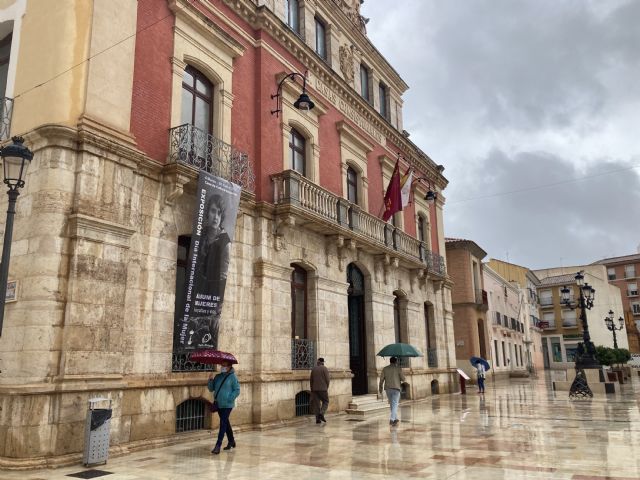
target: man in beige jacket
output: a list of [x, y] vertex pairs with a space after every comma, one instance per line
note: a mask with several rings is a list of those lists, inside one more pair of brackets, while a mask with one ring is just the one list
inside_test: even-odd
[[324, 358], [319, 358], [317, 361], [317, 365], [311, 370], [310, 377], [310, 388], [311, 392], [313, 409], [316, 416], [316, 423], [326, 422], [324, 415], [326, 412], [329, 404], [328, 389], [330, 382], [330, 375], [328, 370], [324, 364]]
[[384, 388], [387, 395], [390, 406], [390, 425], [395, 426], [400, 422], [397, 416], [402, 384], [405, 380], [402, 368], [398, 365], [396, 357], [390, 357], [390, 364], [383, 369], [380, 380], [379, 387], [379, 393], [381, 394]]

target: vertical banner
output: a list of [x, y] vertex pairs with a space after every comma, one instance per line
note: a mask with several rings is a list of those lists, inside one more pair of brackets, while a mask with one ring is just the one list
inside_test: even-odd
[[241, 187], [226, 180], [201, 171], [199, 174], [194, 221], [185, 279], [185, 299], [184, 310], [175, 330], [176, 351], [190, 351], [200, 349], [217, 349], [219, 322], [221, 314], [231, 250], [240, 198]]

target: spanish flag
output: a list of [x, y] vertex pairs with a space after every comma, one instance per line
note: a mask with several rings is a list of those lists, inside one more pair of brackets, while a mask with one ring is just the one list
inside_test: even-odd
[[400, 174], [399, 159], [398, 159], [394, 168], [384, 199], [385, 210], [382, 218], [384, 222], [388, 221], [391, 216], [397, 212], [402, 210], [403, 204], [401, 182]]

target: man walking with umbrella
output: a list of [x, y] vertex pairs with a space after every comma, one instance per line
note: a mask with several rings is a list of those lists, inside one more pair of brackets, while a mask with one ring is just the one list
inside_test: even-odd
[[381, 394], [384, 388], [387, 395], [390, 406], [390, 425], [395, 426], [400, 422], [397, 415], [402, 385], [405, 379], [402, 369], [398, 364], [396, 357], [390, 357], [390, 364], [383, 369], [382, 372], [379, 385], [379, 393]]

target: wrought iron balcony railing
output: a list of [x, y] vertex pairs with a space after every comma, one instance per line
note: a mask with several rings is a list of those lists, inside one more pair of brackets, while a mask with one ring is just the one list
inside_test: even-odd
[[189, 354], [185, 353], [175, 353], [175, 351], [172, 355], [172, 372], [183, 372], [206, 371], [214, 371], [215, 369], [214, 365], [211, 365], [193, 362], [189, 361]]
[[10, 138], [10, 133], [12, 116], [13, 106], [13, 98], [3, 97], [0, 101], [0, 141], [6, 140]]
[[438, 363], [437, 350], [436, 348], [428, 348], [427, 353], [428, 357], [427, 358], [429, 367], [434, 368], [438, 367]]
[[331, 226], [334, 233], [344, 233], [353, 238], [358, 239], [381, 252], [393, 251], [399, 253], [416, 264], [421, 264], [427, 268], [429, 272], [444, 276], [446, 272], [446, 264], [442, 256], [427, 249], [424, 243], [376, 217], [362, 210], [359, 206], [320, 187], [293, 170], [288, 170], [272, 176], [274, 187], [274, 203], [279, 206], [286, 206], [304, 213], [307, 218], [315, 223]]
[[315, 364], [316, 359], [315, 356], [315, 342], [307, 339], [300, 339], [296, 338], [292, 339], [291, 348], [291, 367], [293, 370], [306, 369], [311, 369]]
[[232, 146], [200, 129], [187, 124], [170, 129], [170, 162], [179, 163], [192, 166], [240, 185], [249, 192], [253, 192], [255, 188], [255, 176], [248, 155], [237, 150]]

